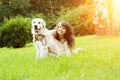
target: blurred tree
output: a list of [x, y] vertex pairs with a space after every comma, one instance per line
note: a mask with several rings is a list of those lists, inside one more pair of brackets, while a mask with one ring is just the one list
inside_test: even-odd
[[0, 0], [0, 6], [2, 3], [2, 1]]
[[46, 0], [30, 0], [31, 6], [31, 10], [36, 12], [45, 14], [45, 15], [49, 16], [56, 13], [56, 11], [58, 11], [60, 7], [60, 4], [58, 7], [58, 2], [59, 4], [60, 0], [48, 0], [50, 1]]
[[4, 17], [2, 11], [2, 1], [0, 1], [0, 22], [3, 22]]
[[0, 13], [1, 21], [3, 17], [7, 17], [8, 19], [12, 16], [15, 16], [19, 14], [23, 16], [26, 16], [30, 14], [30, 12], [44, 13], [46, 16], [57, 15], [61, 8], [62, 7], [67, 7], [71, 8], [79, 6], [81, 4], [83, 4], [87, 1], [85, 0], [48, 0], [50, 1], [46, 0], [0, 0], [0, 5], [1, 3], [0, 8], [1, 15]]
[[50, 16], [54, 14], [57, 15], [57, 14], [61, 8], [62, 7], [68, 7], [66, 8], [70, 7], [69, 8], [77, 7], [81, 4], [83, 4], [87, 1], [85, 0], [48, 0], [50, 1], [46, 0], [30, 0], [31, 5], [31, 9], [34, 11], [38, 12], [43, 13], [48, 16]]
[[68, 7], [77, 7], [81, 4], [85, 4], [86, 0], [62, 0], [61, 2], [63, 6]]
[[2, 22], [4, 17], [8, 18], [9, 20], [11, 16], [15, 16], [19, 14], [19, 15], [26, 16], [28, 15], [29, 11], [29, 7], [30, 5], [29, 0], [2, 0], [1, 3], [0, 8], [0, 12], [1, 14], [0, 15], [1, 19], [0, 17], [0, 22]]
[[11, 0], [10, 4], [10, 8], [12, 11], [12, 15], [15, 16], [18, 14], [22, 15], [23, 16], [27, 16], [30, 10], [29, 9], [30, 5], [29, 1], [31, 0]]
[[11, 9], [10, 8], [11, 4], [10, 0], [2, 0], [2, 13], [5, 17], [9, 19], [11, 14]]

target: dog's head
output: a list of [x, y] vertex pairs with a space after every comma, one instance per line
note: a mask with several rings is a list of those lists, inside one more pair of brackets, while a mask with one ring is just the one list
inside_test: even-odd
[[38, 33], [42, 30], [46, 28], [46, 22], [41, 18], [37, 18], [33, 19], [31, 23], [32, 23], [32, 33]]

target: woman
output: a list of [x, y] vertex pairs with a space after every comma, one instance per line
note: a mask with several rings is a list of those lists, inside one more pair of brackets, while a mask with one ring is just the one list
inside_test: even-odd
[[53, 34], [57, 40], [58, 40], [63, 44], [66, 55], [69, 55], [67, 56], [71, 55], [72, 51], [72, 49], [74, 46], [74, 35], [72, 31], [71, 26], [68, 22], [64, 21], [61, 21], [61, 23], [60, 21], [56, 27], [55, 32]]

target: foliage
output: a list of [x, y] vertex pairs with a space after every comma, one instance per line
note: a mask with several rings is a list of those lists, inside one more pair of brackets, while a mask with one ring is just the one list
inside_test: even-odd
[[85, 3], [86, 0], [48, 0], [50, 1], [46, 0], [30, 0], [31, 5], [31, 9], [34, 11], [41, 13], [43, 13], [47, 16], [51, 16], [52, 14], [57, 15], [62, 6], [65, 7], [70, 7], [71, 8], [79, 6], [81, 4]]
[[[60, 3], [61, 0], [48, 0], [50, 1], [46, 0], [30, 0], [31, 6], [32, 11], [35, 11], [39, 13], [42, 13], [47, 16], [51, 16], [53, 14], [57, 14], [57, 13], [59, 10], [61, 5], [58, 3]], [[59, 4], [59, 7], [58, 5]]]
[[29, 9], [30, 5], [29, 1], [31, 0], [11, 0], [10, 9], [11, 7], [13, 16], [15, 16], [19, 14], [19, 15], [28, 16], [29, 14]]
[[58, 17], [54, 15], [50, 16], [52, 17], [46, 18], [47, 28], [49, 29], [53, 29], [56, 25], [56, 21]]
[[74, 30], [75, 35], [81, 35], [94, 34], [94, 26], [92, 24], [93, 13], [94, 11], [92, 7], [94, 6], [88, 5], [80, 5], [80, 6], [74, 9], [69, 9], [71, 10], [67, 9], [64, 9], [66, 10], [61, 12], [63, 13], [60, 13], [60, 16], [57, 21], [58, 22], [61, 20], [67, 20], [72, 26]]
[[86, 2], [86, 0], [61, 0], [61, 4], [62, 6], [72, 8], [77, 7], [82, 4], [85, 4]]
[[0, 22], [2, 23], [4, 19], [4, 15], [2, 13], [2, 6], [0, 4]]
[[2, 0], [2, 4], [0, 9], [2, 10], [0, 10], [2, 13], [2, 17], [4, 17], [4, 16], [8, 18], [8, 20], [11, 14], [12, 14], [11, 11], [10, 6], [10, 2], [7, 0]]
[[41, 18], [46, 19], [46, 16], [44, 14], [40, 13], [32, 12], [33, 13], [29, 16], [33, 19], [34, 18]]
[[[2, 2], [0, 10], [1, 15], [0, 15], [2, 18], [6, 17], [6, 18], [10, 19], [11, 16], [18, 16], [16, 15], [28, 16], [29, 15], [28, 12], [29, 14], [29, 9], [30, 5], [29, 0], [2, 0]], [[2, 22], [3, 19], [0, 21]]]
[[1, 33], [0, 38], [0, 47], [6, 47], [4, 46], [18, 48], [20, 47], [23, 47], [27, 42], [31, 40], [31, 35], [30, 30], [31, 28], [29, 24], [30, 23], [29, 19], [24, 19], [23, 17], [19, 16], [18, 16], [14, 18], [9, 19], [11, 20], [6, 20], [4, 24], [2, 26], [0, 30], [0, 35]]
[[0, 48], [0, 80], [120, 80], [120, 38], [119, 36], [107, 37], [98, 37], [98, 38], [94, 36], [84, 36], [80, 37], [76, 37], [76, 48], [78, 47], [82, 47], [83, 49], [84, 50], [76, 54], [74, 54], [68, 57], [66, 56], [62, 56], [59, 58], [54, 57], [56, 56], [49, 56], [48, 58], [40, 59], [37, 61], [36, 62], [35, 55], [35, 49], [33, 43], [27, 44], [26, 47], [17, 49], [9, 48]]

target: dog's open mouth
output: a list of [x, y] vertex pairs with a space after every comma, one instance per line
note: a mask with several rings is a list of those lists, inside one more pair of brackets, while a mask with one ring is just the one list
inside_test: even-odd
[[35, 32], [39, 32], [41, 30], [39, 29], [35, 29], [34, 28]]

